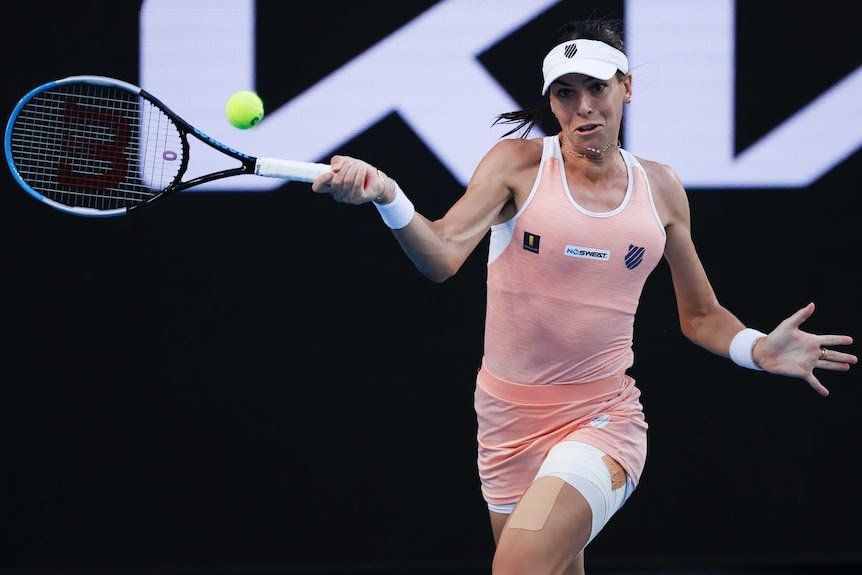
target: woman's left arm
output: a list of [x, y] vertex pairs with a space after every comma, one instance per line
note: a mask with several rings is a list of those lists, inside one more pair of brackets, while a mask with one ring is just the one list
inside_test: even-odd
[[812, 371], [816, 368], [845, 372], [858, 361], [855, 355], [826, 348], [853, 344], [852, 337], [845, 335], [819, 335], [803, 331], [800, 326], [814, 312], [814, 304], [810, 303], [784, 320], [768, 334], [746, 327], [744, 323], [719, 302], [694, 245], [691, 233], [690, 207], [684, 186], [674, 171], [666, 165], [642, 161], [649, 175], [657, 208], [664, 224], [667, 235], [664, 256], [670, 267], [677, 305], [681, 332], [693, 343], [715, 354], [732, 359], [740, 365], [804, 380], [821, 395], [826, 396], [829, 392], [818, 380]]

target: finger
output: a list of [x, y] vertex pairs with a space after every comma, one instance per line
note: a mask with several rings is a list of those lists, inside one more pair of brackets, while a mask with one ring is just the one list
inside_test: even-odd
[[845, 370], [849, 369], [851, 364], [857, 364], [857, 357], [854, 355], [827, 349], [821, 358], [818, 359], [817, 363], [817, 367], [836, 370]]
[[344, 190], [346, 199], [355, 195], [355, 183], [358, 171], [361, 171], [362, 162], [349, 160], [343, 164], [339, 174], [339, 184]]
[[815, 307], [813, 302], [807, 305], [796, 312], [784, 321], [784, 322], [793, 327], [797, 328], [813, 314]]
[[810, 386], [820, 395], [824, 397], [828, 397], [829, 393], [828, 389], [822, 385], [816, 377], [811, 373], [806, 379]]
[[360, 193], [364, 192], [367, 170], [364, 166], [357, 166], [352, 176], [352, 180], [351, 182], [353, 191], [362, 194]]
[[343, 188], [347, 185], [351, 164], [350, 160], [345, 159], [337, 164], [338, 165], [332, 167], [332, 169], [334, 176], [330, 184], [332, 187]]
[[340, 184], [344, 189], [347, 195], [353, 193], [353, 182], [355, 178], [356, 169], [356, 163], [351, 160], [347, 160], [342, 166], [340, 174]]
[[344, 170], [349, 167], [352, 162], [351, 158], [346, 156], [333, 156], [330, 166], [330, 168], [334, 173], [338, 173]]
[[330, 183], [334, 176], [334, 173], [331, 171], [327, 171], [316, 178], [312, 183], [312, 191], [320, 193], [328, 193], [329, 191], [328, 187]]
[[837, 335], [820, 335], [820, 343], [821, 347], [834, 346], [840, 346], [851, 345], [853, 342], [853, 338], [849, 336]]

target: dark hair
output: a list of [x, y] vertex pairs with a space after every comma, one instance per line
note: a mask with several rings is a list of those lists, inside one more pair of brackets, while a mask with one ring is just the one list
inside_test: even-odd
[[[548, 50], [566, 41], [580, 39], [595, 40], [603, 42], [623, 52], [624, 48], [622, 37], [622, 20], [609, 18], [588, 18], [590, 19], [570, 21], [559, 28], [554, 35]], [[520, 130], [524, 130], [520, 137], [525, 138], [536, 124], [551, 115], [549, 99], [545, 98], [539, 103], [525, 109], [499, 114], [492, 125], [503, 124], [516, 124], [513, 128], [500, 137], [506, 137]]]

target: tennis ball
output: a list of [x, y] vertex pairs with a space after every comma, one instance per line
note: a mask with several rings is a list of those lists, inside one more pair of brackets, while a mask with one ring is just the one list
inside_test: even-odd
[[230, 96], [227, 102], [225, 112], [227, 118], [234, 127], [241, 129], [248, 129], [258, 124], [264, 116], [264, 108], [263, 103], [259, 96], [253, 91], [244, 90], [237, 92]]

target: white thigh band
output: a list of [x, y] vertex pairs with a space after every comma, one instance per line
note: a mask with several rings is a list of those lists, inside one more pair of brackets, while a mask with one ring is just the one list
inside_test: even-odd
[[592, 511], [592, 528], [588, 543], [592, 540], [607, 523], [615, 512], [620, 509], [633, 490], [633, 483], [628, 476], [625, 485], [613, 490], [611, 473], [603, 459], [605, 453], [591, 445], [574, 441], [564, 441], [551, 448], [535, 477], [552, 476], [560, 478], [573, 487], [586, 499]]

